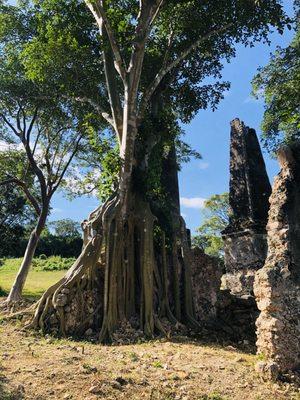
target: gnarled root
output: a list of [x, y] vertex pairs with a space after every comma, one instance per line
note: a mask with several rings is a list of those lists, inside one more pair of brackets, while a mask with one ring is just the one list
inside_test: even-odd
[[[124, 216], [122, 206], [117, 195], [113, 195], [105, 204], [90, 215], [89, 221], [84, 224], [86, 243], [80, 256], [62, 279], [46, 291], [38, 303], [33, 318], [28, 327], [57, 333], [61, 335], [82, 335], [91, 331], [103, 342], [114, 340], [114, 335], [124, 321], [138, 321], [139, 330], [147, 337], [152, 338], [156, 332], [169, 337], [171, 329], [170, 324], [177, 327], [186, 322], [192, 327], [198, 326], [194, 318], [189, 268], [189, 249], [185, 234], [185, 226], [182, 224], [182, 237], [173, 242], [173, 271], [169, 268], [164, 232], [161, 233], [161, 247], [155, 253], [154, 246], [154, 227], [156, 220], [151, 211], [149, 204], [137, 196], [131, 201], [128, 213]], [[174, 289], [170, 296], [170, 286]], [[173, 278], [173, 285], [168, 284]], [[170, 298], [175, 301], [171, 305]]]
[[[87, 227], [90, 231], [93, 229], [95, 233], [93, 237], [90, 237], [81, 254], [62, 279], [48, 289], [37, 303], [36, 310], [33, 318], [27, 327], [37, 329], [46, 330], [45, 324], [51, 316], [54, 321], [58, 316], [58, 323], [60, 334], [66, 335], [65, 322], [65, 312], [64, 308], [70, 303], [72, 294], [82, 295], [82, 286], [86, 286], [87, 276], [91, 277], [95, 268], [99, 267], [103, 242], [103, 226], [106, 225], [111, 213], [117, 202], [117, 197], [113, 196], [100, 208], [90, 215], [89, 223]], [[80, 321], [76, 321], [79, 326], [85, 321], [83, 313]], [[91, 279], [88, 279], [90, 284]]]

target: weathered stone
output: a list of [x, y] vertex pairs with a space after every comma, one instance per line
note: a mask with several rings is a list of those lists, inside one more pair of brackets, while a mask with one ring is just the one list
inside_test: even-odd
[[264, 354], [267, 360], [276, 365], [281, 372], [300, 367], [300, 143], [291, 147], [282, 148], [279, 153], [279, 159], [281, 170], [274, 183], [272, 195], [270, 199], [270, 207], [268, 228], [268, 256], [264, 267], [257, 273], [254, 288], [260, 315], [257, 321], [257, 343], [258, 353]]
[[220, 288], [222, 269], [219, 261], [215, 258], [207, 255], [199, 248], [195, 248], [191, 251], [193, 256], [191, 268], [193, 292], [195, 311], [197, 319], [203, 322], [211, 322], [216, 318], [218, 295]]
[[217, 314], [216, 322], [218, 329], [222, 331], [226, 335], [222, 335], [236, 342], [241, 342], [245, 345], [249, 345], [253, 346], [255, 343], [255, 324], [258, 314], [256, 302], [253, 296], [245, 295], [241, 297], [234, 295], [228, 290], [221, 290], [218, 295]]
[[252, 293], [255, 272], [263, 266], [267, 252], [266, 227], [269, 205], [268, 200], [271, 193], [271, 188], [267, 174], [264, 161], [255, 130], [247, 127], [238, 119], [231, 121], [230, 171], [230, 191], [229, 195], [230, 209], [230, 215], [229, 224], [223, 232], [223, 236], [225, 251], [225, 258], [226, 274], [223, 279], [223, 286], [235, 294], [243, 294]]

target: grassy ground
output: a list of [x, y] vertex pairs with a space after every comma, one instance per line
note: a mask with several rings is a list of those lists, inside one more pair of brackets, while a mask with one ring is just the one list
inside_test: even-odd
[[[24, 297], [35, 298], [40, 297], [45, 290], [51, 285], [57, 281], [64, 275], [65, 271], [63, 270], [55, 270], [53, 271], [43, 270], [38, 261], [36, 261], [35, 267], [30, 270], [25, 286], [24, 291]], [[14, 280], [22, 260], [21, 258], [15, 258], [13, 259], [6, 259], [2, 261], [4, 263], [0, 267], [0, 288], [5, 292], [9, 292]]]

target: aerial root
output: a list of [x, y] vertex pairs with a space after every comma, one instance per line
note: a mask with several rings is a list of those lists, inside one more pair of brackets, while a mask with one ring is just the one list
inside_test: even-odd
[[[26, 328], [31, 329], [31, 328], [44, 330], [45, 326], [45, 320], [48, 313], [49, 309], [53, 308], [60, 320], [60, 330], [62, 335], [66, 335], [65, 328], [65, 324], [64, 311], [63, 307], [60, 303], [60, 295], [64, 289], [70, 290], [76, 285], [80, 288], [80, 282], [82, 278], [88, 271], [93, 269], [100, 257], [102, 244], [103, 244], [103, 232], [107, 223], [108, 214], [117, 202], [117, 198], [114, 194], [105, 204], [90, 215], [89, 225], [92, 226], [95, 233], [94, 236], [90, 237], [81, 254], [70, 269], [67, 272], [64, 277], [46, 291], [38, 302], [36, 303], [34, 316]], [[91, 272], [90, 276], [94, 276]]]

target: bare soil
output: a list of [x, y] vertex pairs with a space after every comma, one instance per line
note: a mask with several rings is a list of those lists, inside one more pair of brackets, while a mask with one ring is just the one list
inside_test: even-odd
[[69, 399], [92, 400], [101, 399], [184, 400], [282, 400], [300, 400], [300, 393], [297, 388], [289, 384], [266, 382], [256, 373], [254, 367], [258, 360], [257, 356], [248, 353], [246, 347], [243, 352], [230, 345], [224, 347], [182, 337], [171, 340], [157, 340], [133, 345], [105, 346], [86, 342], [44, 337], [31, 332], [22, 332], [21, 324], [17, 322], [2, 322], [0, 326], [0, 400], [26, 399], [35, 400]]

